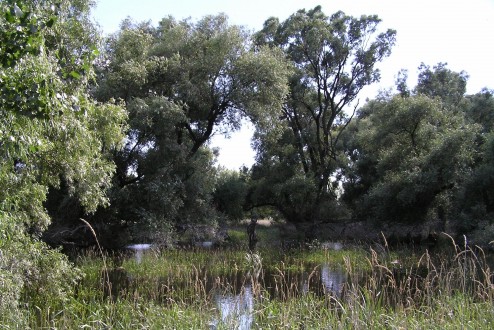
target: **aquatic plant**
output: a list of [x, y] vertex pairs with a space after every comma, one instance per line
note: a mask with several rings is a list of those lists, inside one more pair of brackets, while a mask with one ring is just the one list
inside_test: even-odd
[[152, 250], [144, 254], [140, 263], [131, 258], [113, 267], [108, 257], [108, 275], [113, 293], [103, 291], [102, 282], [104, 264], [99, 256], [93, 252], [78, 259], [77, 264], [87, 274], [76, 288], [77, 293], [64, 307], [49, 302], [26, 310], [31, 327], [75, 328], [79, 327], [124, 329], [131, 328], [173, 328], [177, 329], [204, 328], [232, 329], [259, 328], [267, 329], [294, 328], [316, 329], [325, 328], [352, 329], [385, 328], [488, 328], [494, 321], [494, 288], [488, 255], [481, 249], [465, 242], [458, 244], [450, 238], [451, 244], [446, 251], [418, 253], [410, 249], [391, 251], [386, 242], [366, 248], [350, 247], [338, 251], [308, 250], [299, 249], [284, 255], [277, 250], [262, 249], [255, 254], [229, 249], [203, 250]]

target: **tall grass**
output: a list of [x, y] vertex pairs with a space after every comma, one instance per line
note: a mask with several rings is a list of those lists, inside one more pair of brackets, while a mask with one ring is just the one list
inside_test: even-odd
[[[78, 264], [87, 275], [77, 288], [77, 294], [66, 306], [38, 306], [38, 310], [30, 310], [32, 328], [155, 329], [208, 329], [212, 327], [231, 329], [236, 327], [219, 322], [222, 312], [217, 303], [218, 297], [229, 295], [233, 297], [253, 293], [254, 307], [248, 312], [252, 319], [252, 329], [462, 329], [490, 329], [494, 323], [494, 292], [493, 277], [484, 250], [469, 246], [466, 241], [458, 244], [450, 238], [449, 248], [439, 253], [424, 252], [416, 255], [408, 250], [403, 252], [391, 251], [386, 244], [366, 249], [356, 248], [341, 251], [299, 250], [286, 254], [274, 249], [260, 249], [256, 255], [237, 250], [155, 251], [146, 255], [140, 264], [130, 259], [109, 267], [107, 274], [101, 272], [105, 266], [100, 257], [87, 255], [79, 259]], [[312, 290], [321, 275], [321, 263], [337, 264], [346, 271], [346, 281], [341, 292]], [[105, 292], [104, 281], [110, 282], [113, 293]]]

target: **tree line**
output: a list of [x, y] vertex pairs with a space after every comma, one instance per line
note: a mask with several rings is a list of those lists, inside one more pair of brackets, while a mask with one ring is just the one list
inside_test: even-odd
[[[103, 51], [95, 61], [95, 78], [89, 92], [99, 102], [120, 101], [127, 112], [128, 118], [123, 148], [112, 149], [112, 159], [116, 167], [112, 185], [108, 192], [110, 207], [99, 209], [88, 217], [101, 233], [112, 233], [103, 241], [116, 245], [129, 241], [157, 241], [165, 245], [172, 244], [178, 234], [188, 231], [194, 239], [204, 233], [202, 226], [217, 227], [226, 221], [240, 219], [254, 209], [265, 208], [296, 224], [323, 221], [334, 211], [336, 196], [331, 176], [341, 166], [339, 149], [344, 131], [353, 117], [346, 110], [356, 100], [360, 89], [379, 80], [379, 73], [375, 65], [389, 55], [395, 40], [396, 31], [377, 32], [380, 21], [377, 16], [352, 17], [340, 12], [327, 16], [317, 7], [308, 11], [302, 9], [283, 22], [275, 18], [268, 19], [260, 32], [250, 34], [242, 27], [229, 24], [226, 15], [207, 16], [196, 22], [165, 17], [155, 27], [148, 22], [136, 23], [129, 19], [123, 21], [120, 30], [103, 41]], [[228, 134], [238, 129], [243, 118], [250, 120], [256, 128], [257, 165], [252, 168], [233, 173], [215, 168], [214, 152], [208, 145], [213, 134]], [[82, 226], [78, 220], [84, 210], [77, 206], [80, 202], [65, 191], [57, 190], [47, 200], [53, 207], [53, 236], [72, 222], [72, 226]], [[75, 214], [66, 215], [68, 203], [75, 206], [70, 208]]]

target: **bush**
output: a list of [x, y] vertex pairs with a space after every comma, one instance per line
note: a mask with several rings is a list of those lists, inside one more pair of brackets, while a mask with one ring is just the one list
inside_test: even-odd
[[26, 321], [23, 317], [23, 313], [19, 310], [22, 305], [27, 307], [42, 306], [49, 302], [54, 305], [63, 304], [73, 293], [73, 289], [81, 274], [59, 250], [52, 249], [44, 243], [29, 236], [22, 231], [12, 218], [5, 215], [0, 215], [0, 324], [14, 324], [18, 327]]

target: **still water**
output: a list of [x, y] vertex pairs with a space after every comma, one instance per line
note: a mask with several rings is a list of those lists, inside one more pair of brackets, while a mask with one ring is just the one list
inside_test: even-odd
[[[277, 269], [263, 270], [254, 281], [258, 288], [271, 298], [285, 300], [310, 293], [318, 295], [330, 295], [337, 298], [341, 298], [347, 278], [346, 272], [339, 265], [321, 264], [306, 264], [303, 270], [292, 271], [288, 270], [282, 271]], [[241, 330], [251, 329], [254, 323], [255, 295], [253, 288], [253, 278], [248, 274], [237, 273], [224, 275], [221, 281], [229, 290], [220, 290], [216, 287], [214, 278], [208, 278], [207, 269], [204, 269], [204, 273], [197, 276], [205, 278], [206, 291], [213, 292], [213, 300], [219, 315], [211, 318], [210, 329], [223, 328]], [[134, 244], [126, 247], [133, 253], [133, 257], [138, 264], [142, 262], [143, 255], [153, 247], [149, 244]], [[118, 276], [109, 276], [116, 281], [112, 285], [114, 295], [118, 297], [118, 291], [126, 291], [129, 284], [128, 277], [119, 273]]]
[[[283, 279], [281, 274], [276, 272], [268, 273], [264, 272], [259, 280], [262, 288], [272, 297], [280, 299], [284, 299], [297, 298], [289, 295], [295, 293], [302, 295], [308, 294], [309, 292], [321, 295], [325, 294], [340, 298], [343, 292], [344, 285], [347, 280], [347, 273], [339, 267], [333, 267], [328, 264], [323, 264], [315, 267], [310, 271], [290, 272], [283, 273]], [[220, 313], [220, 317], [211, 321], [211, 329], [216, 329], [220, 325], [224, 328], [240, 330], [246, 330], [251, 329], [254, 321], [253, 313], [255, 304], [255, 296], [252, 289], [252, 285], [247, 284], [243, 286], [237, 294], [232, 293], [226, 294], [217, 294], [215, 298], [216, 306]]]
[[252, 292], [252, 288], [249, 284], [243, 288], [242, 292], [236, 295], [217, 295], [215, 299], [217, 307], [220, 313], [220, 319], [213, 319], [210, 325], [212, 329], [216, 329], [220, 324], [231, 329], [246, 330], [251, 329], [253, 321], [254, 300], [254, 296]]
[[132, 244], [125, 247], [135, 253], [134, 257], [136, 261], [138, 264], [141, 263], [144, 252], [150, 249], [151, 249], [152, 245], [150, 244]]

